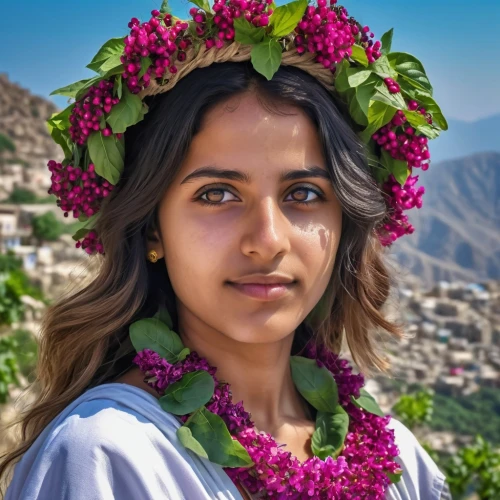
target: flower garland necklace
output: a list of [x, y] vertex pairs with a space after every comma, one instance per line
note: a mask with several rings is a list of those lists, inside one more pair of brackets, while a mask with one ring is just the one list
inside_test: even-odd
[[257, 431], [242, 402], [233, 403], [229, 384], [218, 380], [215, 375], [216, 371], [204, 358], [184, 347], [179, 336], [172, 329], [172, 322], [166, 310], [161, 309], [154, 317], [137, 321], [130, 326], [130, 337], [137, 354], [133, 361], [145, 375], [144, 381], [160, 394], [159, 405], [166, 411], [178, 416], [183, 424], [177, 431], [177, 436], [184, 447], [209, 460], [222, 466], [233, 482], [242, 486], [255, 498], [336, 499], [383, 499], [390, 484], [398, 481], [402, 473], [400, 466], [394, 459], [400, 453], [394, 442], [394, 430], [386, 428], [391, 419], [390, 415], [385, 416], [373, 398], [363, 389], [364, 379], [361, 374], [353, 374], [349, 363], [323, 347], [307, 347], [306, 357], [292, 356], [290, 360], [293, 380], [300, 394], [317, 410], [316, 429], [312, 437], [311, 445], [314, 456], [302, 462], [283, 449], [270, 434]]

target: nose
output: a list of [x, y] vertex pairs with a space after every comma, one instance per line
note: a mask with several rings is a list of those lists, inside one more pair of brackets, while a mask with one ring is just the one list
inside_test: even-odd
[[257, 257], [264, 261], [272, 261], [277, 255], [284, 255], [289, 252], [291, 247], [290, 240], [290, 233], [291, 227], [289, 221], [279, 206], [270, 195], [257, 203], [250, 209], [251, 211], [245, 219], [241, 240], [241, 250], [244, 255], [255, 258]]

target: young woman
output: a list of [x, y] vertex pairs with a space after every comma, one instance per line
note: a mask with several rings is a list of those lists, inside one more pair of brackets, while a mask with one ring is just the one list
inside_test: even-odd
[[[280, 66], [271, 79], [264, 78], [249, 61], [212, 64], [192, 70], [168, 91], [145, 97], [149, 112], [124, 132], [125, 160], [120, 179], [100, 209], [95, 228], [105, 251], [99, 272], [90, 285], [50, 307], [43, 322], [38, 371], [38, 401], [23, 417], [23, 441], [1, 462], [0, 473], [6, 479], [9, 468], [18, 461], [5, 499], [153, 499], [338, 498], [439, 499], [445, 490], [445, 478], [409, 430], [394, 418], [382, 416], [361, 398], [363, 381], [338, 355], [344, 338], [361, 372], [389, 369], [375, 337], [380, 330], [401, 338], [403, 328], [386, 320], [381, 310], [389, 294], [391, 282], [377, 230], [387, 215], [387, 203], [367, 164], [367, 152], [343, 103], [324, 88], [317, 78], [295, 66]], [[210, 382], [208, 396], [189, 407], [206, 390], [207, 371]], [[185, 411], [167, 411], [182, 404]], [[193, 382], [195, 372], [204, 383]]]

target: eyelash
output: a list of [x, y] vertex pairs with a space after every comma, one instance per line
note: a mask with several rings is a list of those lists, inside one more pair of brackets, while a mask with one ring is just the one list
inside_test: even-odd
[[[297, 191], [304, 190], [310, 191], [316, 194], [317, 198], [313, 200], [309, 201], [294, 201], [294, 203], [307, 206], [320, 202], [324, 202], [326, 198], [320, 191], [307, 186], [301, 186], [291, 191], [289, 194], [291, 194]], [[221, 186], [222, 187], [213, 187], [208, 189], [203, 192], [194, 200], [199, 202], [203, 205], [215, 208], [215, 207], [224, 205], [229, 202], [212, 202], [202, 199], [201, 197], [206, 194], [212, 191], [225, 191], [229, 192], [235, 196], [230, 190], [225, 187]]]

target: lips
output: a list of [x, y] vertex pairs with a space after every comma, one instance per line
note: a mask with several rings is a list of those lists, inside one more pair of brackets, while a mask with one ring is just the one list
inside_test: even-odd
[[258, 300], [269, 301], [280, 299], [290, 292], [294, 285], [294, 283], [265, 283], [267, 284], [259, 283], [235, 283], [229, 282], [229, 285], [242, 294]]

